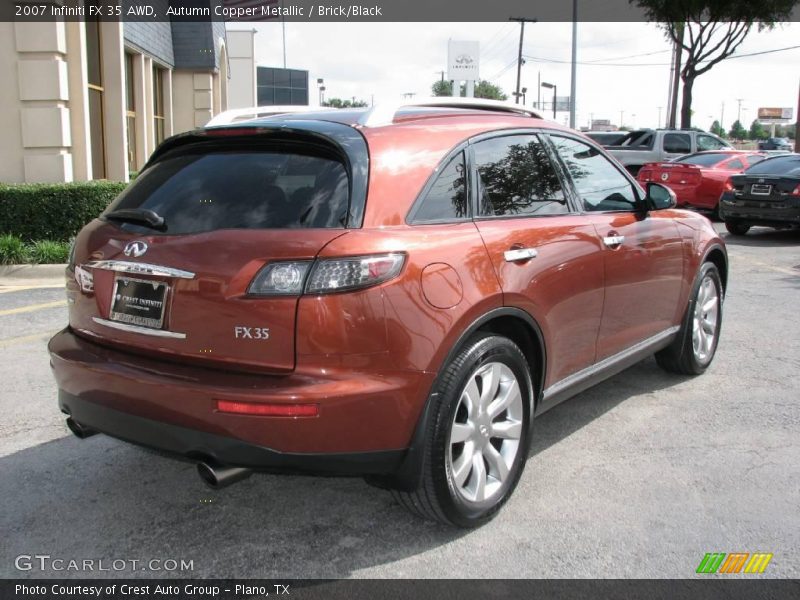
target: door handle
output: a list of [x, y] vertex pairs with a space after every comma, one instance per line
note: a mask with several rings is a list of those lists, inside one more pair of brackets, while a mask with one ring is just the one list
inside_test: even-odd
[[534, 258], [539, 254], [535, 248], [514, 248], [504, 252], [504, 258], [506, 262], [517, 262]]
[[610, 235], [612, 236], [607, 236], [603, 238], [604, 244], [608, 247], [613, 247], [621, 245], [625, 241], [625, 236], [619, 235]]

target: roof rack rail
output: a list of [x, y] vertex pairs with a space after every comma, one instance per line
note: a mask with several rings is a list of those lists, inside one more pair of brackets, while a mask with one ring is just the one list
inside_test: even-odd
[[211, 126], [226, 125], [238, 122], [242, 122], [278, 114], [329, 111], [336, 110], [335, 108], [327, 107], [319, 107], [288, 105], [274, 105], [272, 106], [259, 106], [227, 110], [213, 117], [206, 125], [206, 127]]
[[518, 115], [536, 118], [543, 118], [540, 112], [521, 105], [500, 101], [476, 98], [458, 97], [430, 97], [377, 105], [366, 111], [359, 120], [358, 124], [364, 127], [374, 127], [390, 125], [393, 121], [396, 114], [400, 109], [410, 107], [430, 107], [474, 109], [513, 113]]

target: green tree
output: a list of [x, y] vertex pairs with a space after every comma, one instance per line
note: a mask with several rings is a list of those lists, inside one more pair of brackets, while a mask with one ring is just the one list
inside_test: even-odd
[[475, 97], [480, 98], [505, 101], [508, 97], [499, 86], [497, 86], [485, 80], [479, 80], [475, 86]]
[[749, 0], [628, 0], [643, 9], [648, 20], [656, 23], [664, 31], [667, 38], [680, 47], [685, 59], [680, 70], [680, 77], [683, 85], [681, 109], [681, 128], [691, 128], [691, 110], [694, 83], [697, 78], [734, 53], [755, 25], [758, 30], [774, 28], [776, 22], [790, 20], [790, 15], [799, 0], [763, 0], [756, 2]]
[[[479, 80], [476, 84], [474, 90], [474, 97], [479, 98], [506, 101], [508, 97], [499, 86], [497, 86], [486, 80]], [[433, 83], [431, 87], [432, 95], [437, 97], [446, 96], [452, 96], [452, 82], [439, 80]], [[460, 92], [462, 96], [466, 94], [466, 87], [463, 83], [460, 87]]]
[[715, 120], [711, 125], [710, 132], [721, 137], [726, 137], [726, 132], [721, 126], [719, 121]]
[[742, 125], [738, 119], [733, 124], [731, 128], [729, 133], [729, 137], [736, 140], [742, 140], [747, 139], [747, 131]]
[[330, 98], [322, 103], [322, 106], [326, 107], [341, 108], [350, 108], [367, 107], [368, 105], [367, 101], [361, 100], [349, 99], [343, 100], [339, 98]]
[[436, 97], [452, 96], [452, 82], [445, 80], [438, 80], [431, 86], [432, 95]]
[[768, 132], [756, 118], [751, 124], [749, 132], [749, 138], [752, 140], [762, 140], [768, 138]]

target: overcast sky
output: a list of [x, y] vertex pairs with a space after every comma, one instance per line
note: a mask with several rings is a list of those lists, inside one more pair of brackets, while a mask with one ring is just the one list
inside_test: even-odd
[[[430, 96], [430, 86], [446, 68], [448, 39], [480, 41], [480, 77], [499, 85], [509, 95], [515, 88], [519, 25], [511, 22], [479, 23], [290, 23], [285, 23], [287, 67], [310, 70], [312, 104], [317, 102], [316, 78], [325, 78], [326, 97], [358, 98], [375, 102], [396, 100], [407, 92]], [[670, 55], [669, 46], [661, 30], [648, 23], [580, 23], [578, 27], [578, 62], [577, 89], [577, 126], [587, 125], [591, 116], [618, 124], [622, 110], [624, 124], [636, 127], [658, 127], [659, 108], [667, 104]], [[694, 125], [708, 129], [713, 119], [720, 119], [724, 102], [724, 126], [729, 129], [739, 112], [737, 99], [741, 99], [741, 119], [748, 127], [760, 106], [794, 107], [796, 113], [800, 73], [800, 48], [758, 56], [727, 59], [699, 78], [694, 89]], [[537, 78], [558, 85], [558, 96], [568, 95], [570, 79], [571, 22], [526, 24], [522, 86], [528, 87], [527, 104], [535, 100]], [[256, 61], [259, 66], [283, 66], [281, 22], [266, 22], [253, 25], [231, 24], [230, 29], [255, 28]], [[800, 45], [800, 23], [784, 24], [769, 32], [753, 31], [737, 51], [737, 55]], [[543, 100], [552, 96], [552, 90], [542, 89]], [[561, 123], [568, 116], [559, 113]]]

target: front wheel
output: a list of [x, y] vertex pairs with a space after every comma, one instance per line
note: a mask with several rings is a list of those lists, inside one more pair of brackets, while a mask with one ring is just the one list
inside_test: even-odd
[[712, 263], [706, 262], [702, 266], [693, 287], [690, 301], [679, 333], [671, 345], [656, 354], [656, 360], [661, 367], [668, 371], [681, 374], [694, 375], [703, 373], [713, 360], [717, 347], [721, 328], [723, 288], [717, 267]]
[[527, 456], [532, 388], [529, 366], [522, 352], [509, 338], [483, 333], [473, 337], [447, 366], [430, 401], [435, 403], [427, 426], [425, 456], [421, 466], [418, 488], [411, 492], [394, 491], [395, 496], [402, 505], [422, 517], [465, 528], [477, 527], [491, 519], [511, 495], [522, 473]]
[[739, 236], [743, 236], [747, 234], [751, 227], [748, 225], [735, 221], [725, 221], [725, 226], [728, 232], [734, 235]]

